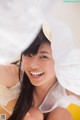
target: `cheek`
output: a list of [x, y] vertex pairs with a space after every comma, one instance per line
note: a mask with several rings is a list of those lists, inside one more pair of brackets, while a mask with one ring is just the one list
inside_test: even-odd
[[22, 64], [24, 71], [25, 71], [28, 66], [27, 67], [28, 63], [25, 59], [22, 60]]
[[22, 63], [24, 67], [25, 66], [29, 64], [29, 60], [23, 57], [22, 59]]
[[54, 74], [55, 72], [54, 64], [55, 65], [53, 62], [49, 62], [51, 63], [48, 63], [45, 67], [48, 72], [48, 73], [52, 74], [50, 73]]
[[54, 65], [55, 65], [54, 61], [51, 61], [46, 63], [46, 67], [50, 69], [54, 69]]

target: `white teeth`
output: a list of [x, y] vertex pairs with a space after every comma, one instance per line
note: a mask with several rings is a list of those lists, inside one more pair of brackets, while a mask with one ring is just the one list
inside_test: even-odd
[[32, 75], [41, 75], [43, 73], [41, 72], [31, 72]]

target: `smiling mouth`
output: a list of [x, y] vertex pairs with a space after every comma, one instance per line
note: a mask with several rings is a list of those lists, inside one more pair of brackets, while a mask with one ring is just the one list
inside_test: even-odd
[[44, 74], [43, 72], [31, 72], [29, 73], [33, 76], [40, 76]]

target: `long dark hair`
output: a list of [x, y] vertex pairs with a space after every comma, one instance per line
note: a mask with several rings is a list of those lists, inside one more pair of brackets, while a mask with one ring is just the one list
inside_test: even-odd
[[[12, 114], [8, 120], [23, 120], [24, 117], [32, 105], [33, 95], [34, 86], [32, 85], [28, 77], [24, 71], [23, 77], [21, 81], [21, 91], [16, 104], [15, 106]], [[39, 33], [31, 45], [26, 49], [24, 49], [26, 50], [22, 52], [20, 62], [20, 66], [21, 68], [22, 56], [22, 55], [33, 54], [33, 55], [37, 54], [39, 48], [42, 43], [48, 42], [50, 44], [49, 40], [47, 39], [42, 30], [42, 27], [41, 30], [40, 29]], [[20, 68], [19, 71], [19, 77], [21, 80], [20, 73]]]

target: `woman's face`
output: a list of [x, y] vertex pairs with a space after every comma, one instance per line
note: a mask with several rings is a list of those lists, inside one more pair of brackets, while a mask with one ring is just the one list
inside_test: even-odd
[[28, 55], [24, 56], [23, 54], [22, 58], [22, 62], [23, 66], [25, 72], [29, 78], [31, 82], [34, 86], [39, 86], [50, 83], [50, 82], [54, 82], [55, 78], [56, 78], [55, 76], [54, 65], [54, 61], [52, 55], [51, 46], [47, 43], [45, 43], [41, 45], [39, 49], [37, 54], [35, 55], [30, 55], [26, 56]]

